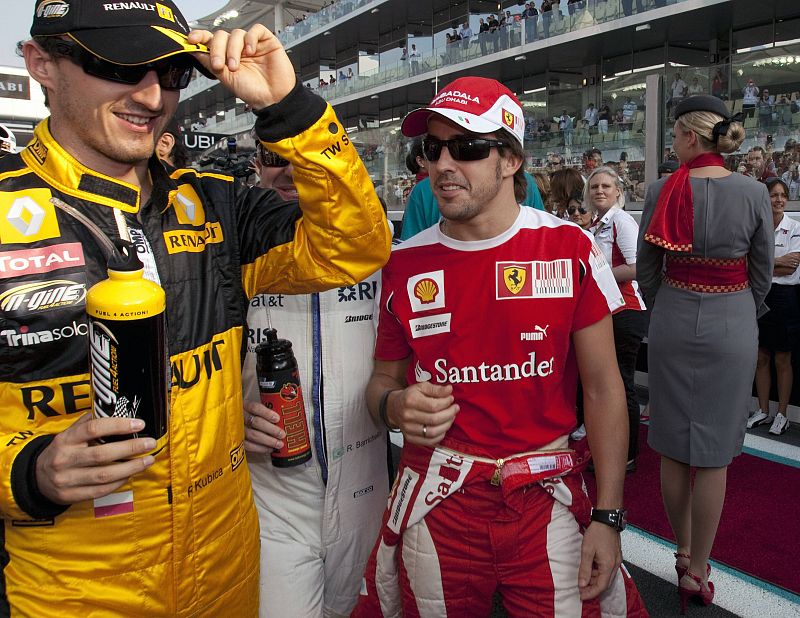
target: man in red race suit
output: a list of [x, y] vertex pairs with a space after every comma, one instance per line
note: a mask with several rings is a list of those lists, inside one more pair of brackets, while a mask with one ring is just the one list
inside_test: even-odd
[[[509, 616], [647, 616], [640, 598], [622, 565], [619, 533], [624, 527], [623, 488], [627, 443], [625, 395], [615, 359], [610, 312], [624, 303], [605, 259], [590, 237], [578, 227], [543, 212], [518, 206], [514, 186], [522, 182], [524, 116], [516, 96], [495, 80], [467, 76], [447, 85], [428, 106], [406, 116], [401, 129], [407, 137], [426, 134], [422, 143], [433, 190], [443, 217], [440, 223], [397, 246], [383, 272], [374, 370], [367, 388], [368, 408], [392, 430], [402, 431], [406, 447], [354, 616], [444, 616], [489, 615], [494, 593], [499, 592]], [[579, 473], [587, 458], [568, 447], [568, 434], [574, 426], [578, 375], [583, 383], [587, 430], [596, 468], [598, 492], [597, 509], [592, 510]]]

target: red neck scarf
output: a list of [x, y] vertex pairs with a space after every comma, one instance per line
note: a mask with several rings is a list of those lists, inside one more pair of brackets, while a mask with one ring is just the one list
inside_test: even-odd
[[724, 167], [724, 161], [721, 155], [714, 153], [702, 153], [687, 164], [683, 164], [665, 182], [659, 194], [655, 210], [644, 237], [646, 241], [671, 251], [680, 252], [692, 252], [694, 220], [693, 197], [688, 170], [701, 167], [714, 166]]

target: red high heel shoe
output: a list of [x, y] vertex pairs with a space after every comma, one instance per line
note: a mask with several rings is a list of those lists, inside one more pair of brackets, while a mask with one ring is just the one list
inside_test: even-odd
[[701, 579], [697, 576], [687, 570], [685, 574], [691, 579], [698, 584], [699, 588], [696, 590], [684, 587], [679, 583], [680, 611], [682, 616], [686, 614], [686, 607], [690, 599], [694, 599], [704, 606], [708, 606], [713, 602], [714, 596], [714, 583], [707, 581], [705, 588]]
[[[683, 558], [690, 561], [690, 555], [686, 553], [677, 552], [673, 554], [676, 559], [675, 569], [677, 575], [678, 581], [685, 575], [688, 570], [688, 566], [683, 566], [678, 564], [678, 559]], [[707, 563], [706, 567], [707, 573], [707, 577], [710, 576], [711, 570], [711, 566]]]
[[685, 575], [688, 570], [688, 566], [683, 566], [678, 564], [678, 559], [683, 558], [690, 561], [690, 555], [686, 553], [677, 552], [673, 554], [676, 559], [675, 568], [678, 580], [680, 583], [680, 579]]

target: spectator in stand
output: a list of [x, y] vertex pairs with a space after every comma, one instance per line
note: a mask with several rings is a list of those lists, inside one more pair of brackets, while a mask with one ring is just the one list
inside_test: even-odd
[[691, 96], [703, 93], [703, 89], [702, 85], [700, 85], [698, 77], [694, 77], [690, 86], [688, 87], [687, 94]]
[[354, 74], [352, 68], [348, 68], [347, 77], [348, 80], [350, 80], [354, 78]]
[[411, 50], [409, 55], [411, 67], [411, 76], [419, 74], [419, 62], [420, 54], [417, 49], [415, 44], [411, 44]]
[[495, 15], [491, 14], [488, 21], [488, 29], [489, 37], [491, 41], [493, 48], [494, 52], [500, 52], [500, 23]]
[[754, 115], [755, 109], [758, 103], [760, 90], [755, 84], [753, 79], [751, 77], [742, 91], [743, 98], [742, 99], [742, 111], [747, 117], [751, 117]]
[[550, 212], [560, 219], [568, 219], [567, 210], [570, 198], [577, 191], [584, 189], [584, 180], [580, 173], [574, 168], [567, 168], [557, 170], [551, 174], [550, 183]]
[[800, 187], [800, 173], [797, 162], [791, 162], [788, 167], [787, 171], [780, 177], [786, 186], [788, 193], [788, 199], [792, 201], [797, 200]]
[[674, 109], [686, 95], [687, 91], [687, 85], [681, 77], [680, 73], [676, 72], [672, 83], [670, 87], [670, 98], [668, 102], [668, 110]]
[[463, 23], [459, 32], [459, 36], [461, 40], [461, 47], [464, 52], [465, 56], [468, 51], [470, 42], [472, 38], [473, 34], [468, 22]]
[[603, 165], [603, 160], [602, 153], [598, 148], [594, 148], [590, 150], [587, 150], [584, 154], [584, 167], [587, 174], [592, 172], [595, 169]]
[[573, 124], [573, 120], [570, 114], [568, 114], [566, 109], [564, 109], [559, 120], [559, 131], [561, 131], [565, 147], [566, 146], [571, 146], [572, 142]]
[[633, 123], [633, 119], [636, 112], [638, 108], [637, 104], [634, 102], [632, 97], [628, 97], [627, 100], [623, 106], [622, 113], [623, 111], [623, 130], [628, 131], [630, 130]]
[[538, 17], [539, 13], [533, 1], [532, 1], [527, 4], [524, 12], [526, 37], [525, 39], [526, 43], [538, 40]]
[[545, 38], [549, 38], [549, 32], [553, 11], [553, 6], [556, 0], [542, 0], [540, 7], [541, 16], [542, 16], [543, 33]]
[[334, 74], [330, 74], [329, 77], [329, 85], [335, 85], [336, 81], [336, 78]]
[[590, 128], [597, 126], [598, 120], [598, 112], [593, 103], [590, 102], [585, 112], [583, 119], [587, 123], [587, 127]]
[[[625, 16], [628, 16], [632, 15], [632, 0], [622, 0], [622, 6]], [[644, 12], [643, 0], [636, 0], [637, 14]]]
[[548, 170], [551, 174], [556, 171], [561, 170], [563, 166], [563, 160], [560, 154], [556, 153], [548, 153], [547, 158], [547, 166]]
[[482, 16], [479, 20], [479, 29], [478, 38], [482, 56], [485, 56], [487, 52], [487, 40], [489, 36], [489, 26]]
[[725, 98], [724, 87], [725, 80], [721, 69], [717, 68], [711, 83], [711, 95], [721, 99]]
[[598, 132], [602, 134], [607, 134], [608, 132], [609, 123], [611, 122], [612, 118], [611, 110], [606, 101], [603, 101], [601, 106], [598, 111]]
[[[749, 418], [747, 427], [752, 428], [764, 424], [770, 424], [769, 434], [780, 435], [789, 428], [787, 411], [793, 383], [792, 352], [800, 339], [800, 298], [797, 292], [800, 281], [797, 270], [800, 263], [800, 224], [786, 215], [784, 211], [789, 194], [789, 188], [783, 180], [771, 177], [766, 182], [770, 197], [774, 228], [774, 247], [775, 255], [772, 284], [765, 301], [770, 310], [758, 319], [758, 356], [755, 380], [759, 407]], [[771, 358], [774, 353], [778, 398], [778, 410], [774, 417], [770, 416]]]
[[767, 160], [764, 148], [760, 146], [754, 146], [748, 151], [747, 160], [749, 170], [747, 175], [751, 176], [759, 181], [764, 182], [768, 178], [776, 176], [776, 174]]
[[624, 129], [625, 122], [623, 109], [621, 108], [614, 113], [613, 122], [618, 131], [623, 131]]
[[767, 130], [773, 123], [773, 114], [774, 110], [773, 101], [768, 89], [764, 88], [760, 93], [758, 101], [756, 105], [759, 124], [759, 128], [762, 130]]
[[339, 81], [344, 83], [347, 79], [347, 75], [344, 73], [343, 69], [340, 69], [339, 72], [339, 78], [338, 76]]

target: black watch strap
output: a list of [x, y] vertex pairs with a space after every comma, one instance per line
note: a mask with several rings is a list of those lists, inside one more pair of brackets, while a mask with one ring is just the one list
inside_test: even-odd
[[605, 510], [592, 508], [591, 521], [595, 521], [609, 526], [620, 532], [624, 530], [627, 524], [626, 517], [626, 509], [615, 509]]

